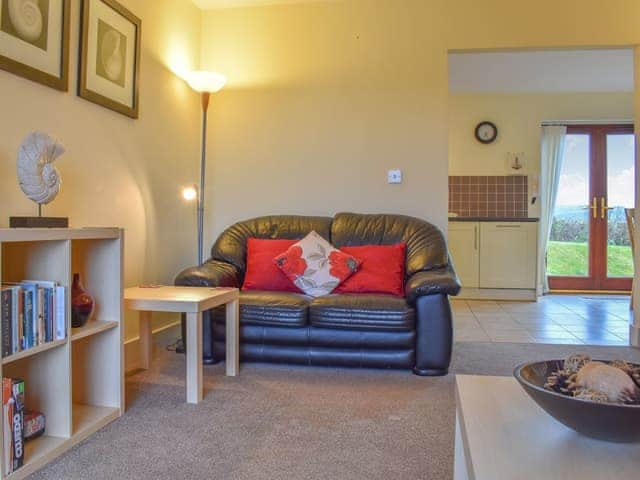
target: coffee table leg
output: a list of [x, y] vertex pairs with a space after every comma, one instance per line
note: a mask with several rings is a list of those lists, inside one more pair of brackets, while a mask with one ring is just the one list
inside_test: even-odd
[[235, 376], [238, 374], [239, 366], [239, 300], [235, 300], [226, 304], [226, 376]]
[[152, 349], [153, 343], [151, 325], [151, 311], [139, 311], [139, 327], [140, 349], [140, 360], [141, 368], [145, 369], [149, 369], [150, 367], [152, 356]]
[[186, 379], [187, 403], [199, 403], [203, 398], [203, 369], [202, 356], [203, 344], [202, 333], [203, 325], [201, 312], [197, 313], [186, 313], [186, 328], [187, 332], [186, 345]]

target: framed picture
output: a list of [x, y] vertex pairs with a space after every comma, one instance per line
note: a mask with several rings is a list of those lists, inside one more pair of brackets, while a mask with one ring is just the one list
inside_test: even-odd
[[68, 91], [69, 28], [70, 0], [0, 0], [0, 68], [9, 72], [62, 91]]
[[141, 20], [114, 0], [82, 0], [82, 22], [78, 93], [80, 97], [133, 118], [138, 118], [139, 104], [139, 94], [138, 96], [141, 38]]

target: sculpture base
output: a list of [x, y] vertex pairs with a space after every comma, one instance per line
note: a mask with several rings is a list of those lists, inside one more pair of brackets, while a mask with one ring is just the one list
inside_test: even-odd
[[68, 228], [69, 223], [67, 217], [10, 217], [10, 228]]

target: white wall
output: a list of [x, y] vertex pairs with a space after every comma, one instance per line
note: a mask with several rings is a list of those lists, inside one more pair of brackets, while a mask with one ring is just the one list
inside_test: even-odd
[[[449, 175], [506, 175], [505, 162], [507, 152], [524, 152], [527, 163], [527, 173], [538, 173], [540, 165], [540, 126], [542, 122], [556, 120], [593, 120], [600, 121], [633, 119], [633, 93], [591, 93], [565, 94], [532, 93], [528, 94], [453, 94], [449, 96]], [[496, 141], [488, 145], [482, 144], [475, 139], [474, 132], [476, 125], [483, 120], [489, 120], [497, 125], [499, 132]]]

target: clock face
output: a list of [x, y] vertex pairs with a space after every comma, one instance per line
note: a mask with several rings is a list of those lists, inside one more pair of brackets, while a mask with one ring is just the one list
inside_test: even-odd
[[482, 143], [487, 144], [492, 143], [496, 139], [497, 135], [497, 129], [496, 125], [491, 122], [485, 121], [478, 124], [475, 130], [475, 136], [478, 141]]

